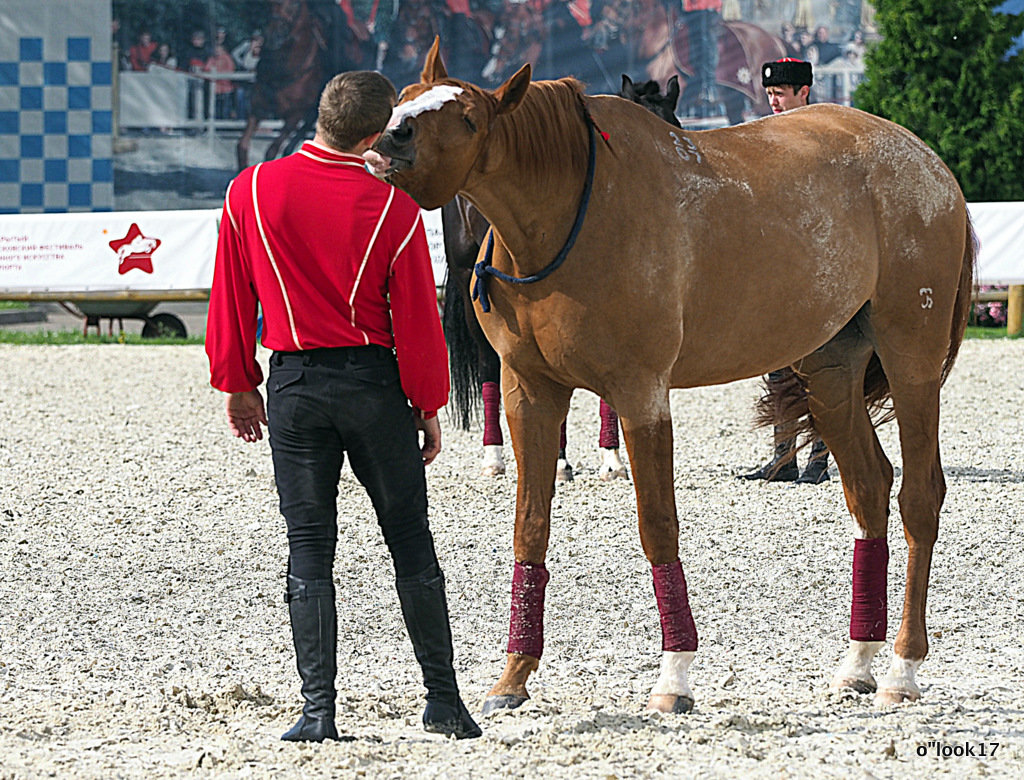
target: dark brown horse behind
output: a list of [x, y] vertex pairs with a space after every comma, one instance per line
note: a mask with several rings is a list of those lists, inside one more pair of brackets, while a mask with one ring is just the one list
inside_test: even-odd
[[[650, 564], [662, 630], [662, 669], [647, 706], [681, 713], [694, 705], [687, 674], [698, 643], [679, 554], [669, 390], [752, 378], [788, 364], [803, 381], [814, 428], [835, 456], [849, 512], [855, 519], [850, 650], [833, 678], [833, 686], [875, 693], [880, 704], [918, 699], [917, 669], [929, 650], [924, 611], [932, 554], [946, 488], [939, 453], [939, 395], [960, 346], [970, 306], [976, 246], [964, 198], [951, 172], [923, 142], [899, 126], [851, 108], [821, 104], [719, 130], [692, 133], [672, 128], [635, 104], [610, 96], [586, 97], [575, 79], [531, 83], [528, 65], [492, 92], [448, 77], [434, 47], [417, 85], [408, 86], [379, 145], [378, 171], [429, 209], [439, 207], [461, 191], [490, 220], [497, 240], [480, 273], [491, 280], [477, 302], [477, 317], [501, 358], [504, 405], [518, 465], [512, 605], [506, 668], [483, 708], [517, 707], [528, 697], [526, 682], [542, 655], [547, 553], [558, 428], [576, 386], [607, 398], [620, 415], [634, 478], [641, 544]], [[887, 397], [899, 426], [903, 471], [898, 499], [908, 554], [903, 612], [888, 674], [876, 685], [871, 662], [887, 640], [888, 515], [894, 472], [878, 441], [866, 400]], [[799, 165], [768, 165], [770, 160], [799, 160]]]

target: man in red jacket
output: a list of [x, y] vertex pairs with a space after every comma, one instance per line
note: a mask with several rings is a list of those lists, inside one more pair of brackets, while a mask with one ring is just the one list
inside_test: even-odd
[[[400, 604], [428, 692], [423, 720], [426, 730], [464, 738], [482, 733], [460, 699], [452, 665], [453, 654], [444, 584], [427, 519], [425, 467], [442, 449], [437, 410], [447, 402], [449, 387], [447, 357], [437, 311], [433, 274], [420, 210], [411, 198], [367, 172], [362, 156], [387, 124], [397, 96], [391, 82], [376, 72], [356, 71], [334, 76], [321, 95], [316, 136], [293, 155], [246, 169], [229, 185], [225, 201], [209, 310], [206, 344], [213, 386], [227, 393], [227, 415], [232, 432], [248, 443], [262, 438], [261, 424], [267, 424], [281, 509], [288, 527], [289, 555], [286, 597], [305, 703], [302, 717], [282, 738], [293, 741], [339, 739], [335, 724], [336, 616], [332, 573], [337, 535], [337, 489], [344, 453], [370, 497], [393, 561]], [[264, 377], [255, 356], [257, 304], [263, 304], [263, 344], [272, 350], [266, 412], [258, 386]], [[424, 434], [421, 450], [417, 430]]]

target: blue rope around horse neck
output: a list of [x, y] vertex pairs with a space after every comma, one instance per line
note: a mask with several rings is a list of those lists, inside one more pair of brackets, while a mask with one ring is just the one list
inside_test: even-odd
[[487, 289], [488, 274], [504, 281], [516, 284], [527, 284], [542, 280], [559, 268], [574, 245], [583, 224], [592, 191], [596, 154], [595, 125], [588, 111], [585, 110], [589, 135], [589, 148], [588, 167], [583, 191], [574, 224], [565, 244], [552, 262], [537, 273], [524, 277], [518, 277], [507, 274], [492, 266], [494, 235], [493, 226], [488, 232], [488, 239], [484, 258], [475, 264], [474, 271], [476, 278], [472, 294], [473, 301], [479, 299], [483, 313], [491, 311]]

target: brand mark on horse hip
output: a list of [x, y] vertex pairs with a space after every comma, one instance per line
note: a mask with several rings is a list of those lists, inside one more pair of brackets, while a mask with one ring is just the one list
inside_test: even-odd
[[688, 161], [692, 156], [697, 163], [702, 163], [702, 158], [694, 143], [687, 137], [680, 137], [675, 131], [670, 131], [669, 135], [673, 140], [674, 145], [676, 152], [682, 161]]

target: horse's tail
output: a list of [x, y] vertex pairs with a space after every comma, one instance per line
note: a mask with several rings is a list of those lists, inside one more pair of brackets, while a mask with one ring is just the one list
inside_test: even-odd
[[479, 415], [480, 407], [478, 348], [467, 325], [466, 294], [463, 285], [469, 285], [465, 275], [449, 268], [445, 288], [445, 303], [442, 320], [443, 329], [448, 349], [451, 380], [451, 401], [448, 414], [461, 429], [468, 430]]
[[965, 209], [966, 221], [966, 230], [960, 277], [956, 295], [950, 332], [950, 342], [942, 367], [941, 380], [944, 384], [954, 364], [962, 343], [972, 304], [973, 290], [975, 279], [979, 244], [971, 219], [970, 212]]
[[[784, 377], [766, 382], [764, 395], [756, 404], [755, 419], [757, 425], [784, 425], [795, 434], [804, 434], [813, 431], [813, 424], [809, 416], [806, 384], [792, 372], [785, 372]], [[978, 250], [978, 243], [969, 212], [966, 212], [966, 229], [961, 269], [954, 303], [948, 349], [941, 368], [940, 384], [944, 384], [954, 364], [962, 342], [971, 308]], [[864, 399], [874, 425], [879, 425], [894, 419], [889, 382], [877, 354], [872, 354], [866, 369], [864, 383]]]

